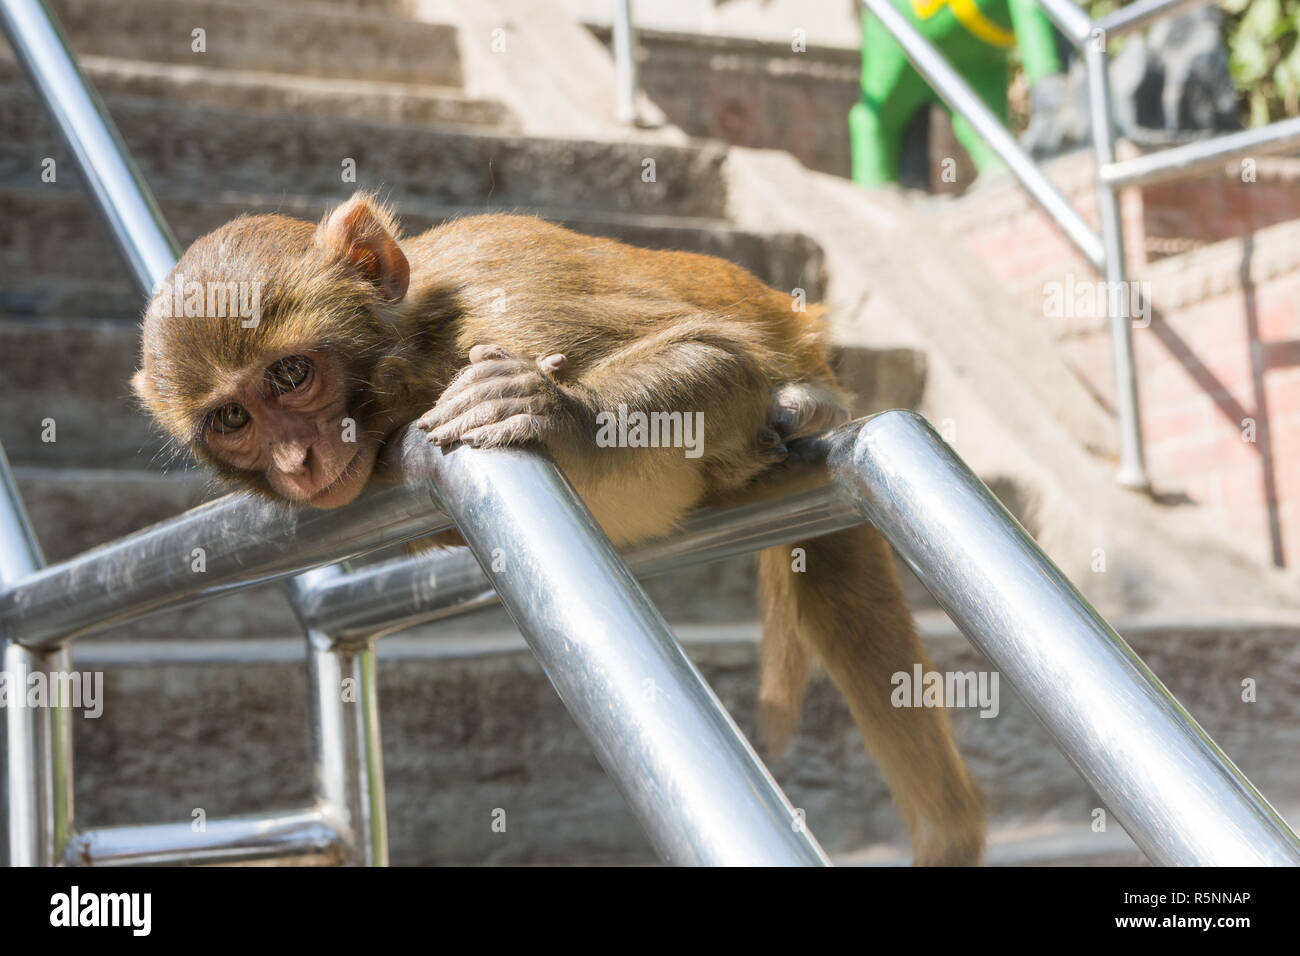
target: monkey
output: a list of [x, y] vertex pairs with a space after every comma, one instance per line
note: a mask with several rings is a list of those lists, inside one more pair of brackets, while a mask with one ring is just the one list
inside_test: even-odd
[[[386, 480], [379, 452], [412, 422], [437, 446], [543, 448], [562, 470], [614, 545], [625, 546], [668, 534], [696, 507], [740, 500], [780, 471], [791, 442], [846, 420], [847, 397], [829, 366], [825, 308], [793, 309], [789, 298], [736, 264], [702, 254], [641, 249], [523, 215], [487, 214], [458, 218], [405, 238], [392, 209], [363, 191], [312, 223], [276, 214], [242, 216], [193, 242], [145, 311], [134, 394], [173, 442], [236, 486], [297, 506], [334, 509], [351, 501], [369, 484]], [[958, 752], [944, 709], [891, 706], [891, 674], [933, 669], [921, 645], [885, 540], [869, 524], [759, 552], [760, 658], [758, 725], [767, 752], [779, 755], [796, 726], [811, 668], [818, 661], [840, 691], [908, 829], [916, 865], [975, 865], [982, 861], [985, 836], [984, 797]], [[702, 413], [707, 432], [697, 458], [677, 448], [600, 444], [596, 419], [619, 410]], [[226, 315], [211, 293], [251, 282], [259, 291], [256, 315]], [[793, 568], [793, 548], [803, 549], [806, 571]]]

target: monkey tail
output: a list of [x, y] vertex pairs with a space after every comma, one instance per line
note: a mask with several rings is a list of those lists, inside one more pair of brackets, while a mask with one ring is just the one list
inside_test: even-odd
[[892, 705], [893, 674], [910, 673], [918, 662], [927, 673], [933, 666], [921, 645], [885, 540], [872, 526], [860, 526], [818, 538], [764, 550], [759, 556], [759, 591], [763, 630], [759, 708], [760, 733], [768, 753], [779, 754], [796, 726], [812, 659], [819, 659], [844, 696], [866, 746], [878, 764], [911, 835], [915, 864], [976, 865], [982, 860], [985, 835], [984, 797], [958, 752], [944, 708], [903, 708]]

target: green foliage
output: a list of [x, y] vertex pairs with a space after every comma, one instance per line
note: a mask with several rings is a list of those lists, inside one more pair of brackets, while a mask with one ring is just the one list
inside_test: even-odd
[[1225, 0], [1223, 6], [1228, 16], [1226, 23], [1232, 75], [1247, 104], [1251, 125], [1259, 125], [1284, 116], [1295, 116], [1300, 109], [1300, 15], [1300, 0]]

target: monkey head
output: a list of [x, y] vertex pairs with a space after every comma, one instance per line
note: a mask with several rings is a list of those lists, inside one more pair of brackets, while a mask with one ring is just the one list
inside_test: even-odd
[[360, 193], [326, 216], [318, 226], [279, 215], [243, 216], [199, 239], [189, 248], [149, 304], [143, 322], [140, 368], [132, 380], [134, 392], [169, 437], [225, 478], [261, 494], [318, 507], [336, 507], [353, 500], [369, 480], [383, 439], [404, 422], [399, 422], [405, 346], [397, 324], [409, 281], [409, 265], [397, 242], [397, 227], [389, 211]]

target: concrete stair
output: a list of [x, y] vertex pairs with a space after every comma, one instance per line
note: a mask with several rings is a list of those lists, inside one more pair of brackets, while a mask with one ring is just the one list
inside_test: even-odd
[[[726, 188], [721, 172], [726, 150], [717, 144], [681, 145], [556, 140], [470, 133], [298, 113], [272, 116], [111, 95], [104, 97], [125, 142], [152, 188], [165, 197], [185, 188], [200, 188], [203, 196], [215, 198], [227, 193], [333, 196], [366, 187], [390, 190], [395, 200], [504, 209], [535, 207], [538, 196], [546, 196], [549, 207], [615, 214], [634, 213], [722, 219], [726, 208]], [[0, 89], [0, 132], [0, 174], [8, 184], [41, 186], [41, 159], [66, 155], [35, 97], [24, 87]], [[60, 162], [59, 184], [76, 185], [75, 165]], [[342, 161], [355, 160], [356, 183], [342, 181]], [[647, 160], [654, 160], [654, 181], [642, 179]]]
[[[137, 320], [142, 310], [141, 298], [124, 273], [119, 255], [81, 191], [65, 188], [0, 188], [0, 216], [13, 225], [0, 240], [0, 270], [7, 276], [0, 286], [0, 312], [15, 316], [92, 316], [98, 319]], [[585, 233], [611, 237], [645, 247], [686, 249], [724, 257], [747, 267], [778, 288], [804, 288], [814, 299], [825, 286], [819, 247], [798, 233], [766, 234], [740, 229], [723, 220], [642, 213], [614, 213], [577, 207], [568, 209], [538, 209], [530, 210]], [[158, 191], [160, 207], [183, 245], [242, 213], [278, 212], [314, 221], [328, 208], [350, 195], [355, 186], [340, 187], [332, 194], [319, 196], [222, 193], [218, 199], [201, 199], [193, 188], [174, 195]], [[499, 207], [469, 203], [452, 207], [399, 199], [404, 228], [415, 233], [459, 215], [503, 210]], [[528, 211], [516, 206], [506, 211]]]
[[[429, 84], [297, 75], [255, 70], [233, 70], [190, 63], [157, 63], [89, 55], [79, 58], [83, 71], [98, 91], [117, 95], [174, 100], [194, 105], [273, 115], [287, 113], [387, 122], [442, 129], [492, 129], [499, 132], [512, 131], [518, 121], [499, 101], [467, 95], [460, 87], [442, 87]], [[0, 60], [0, 78], [7, 83], [17, 79], [18, 67], [10, 58]]]
[[[201, 64], [229, 69], [274, 72], [323, 77], [458, 87], [464, 85], [457, 25], [391, 16], [383, 10], [351, 5], [247, 2], [236, 0], [54, 0], [50, 6], [77, 54], [176, 64]], [[204, 29], [206, 52], [194, 51], [192, 31]]]
[[[380, 692], [393, 862], [398, 863], [652, 863], [645, 839], [520, 640], [499, 613], [486, 613], [380, 642]], [[312, 768], [306, 749], [306, 688], [299, 640], [126, 642], [91, 640], [76, 646], [75, 665], [106, 674], [103, 717], [77, 720], [79, 818], [84, 825], [188, 819], [197, 806], [212, 816], [307, 801]], [[1285, 718], [1300, 686], [1300, 659], [1294, 627], [1238, 621], [1119, 621], [1135, 649], [1265, 793], [1295, 795], [1297, 731]], [[990, 800], [991, 864], [1128, 864], [1142, 862], [1112, 817], [1104, 833], [1091, 832], [1097, 799], [1055, 749], [1008, 685], [1002, 683], [997, 717], [985, 719], [969, 708], [951, 711], [961, 746]], [[900, 822], [836, 691], [822, 678], [810, 690], [802, 728], [783, 757], [770, 761], [774, 774], [829, 853], [848, 865], [906, 863], [908, 856]], [[754, 736], [757, 628], [744, 623], [676, 628], [689, 653], [747, 735]], [[972, 670], [988, 666], [939, 616], [922, 614], [923, 634], [940, 670]], [[1240, 701], [1242, 676], [1260, 680], [1259, 702]], [[499, 806], [507, 813], [507, 833], [491, 832], [492, 811]]]

